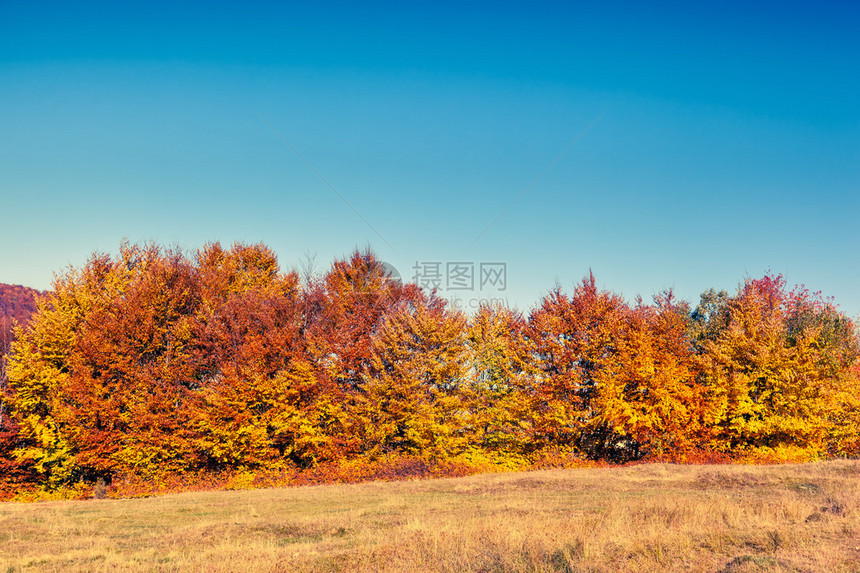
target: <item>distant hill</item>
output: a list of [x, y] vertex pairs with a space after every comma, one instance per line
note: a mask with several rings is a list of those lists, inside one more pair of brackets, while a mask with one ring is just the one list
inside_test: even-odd
[[0, 284], [0, 357], [7, 352], [12, 336], [12, 328], [15, 322], [25, 324], [29, 321], [36, 309], [36, 297], [42, 292], [31, 288], [19, 285]]

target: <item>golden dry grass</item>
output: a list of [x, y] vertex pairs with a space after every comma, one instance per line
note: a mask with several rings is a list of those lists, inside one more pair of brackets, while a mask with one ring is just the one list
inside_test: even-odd
[[0, 505], [0, 571], [405, 571], [714, 571], [742, 573], [756, 571], [860, 571], [860, 461], [833, 461], [802, 465], [764, 466], [683, 466], [659, 464], [621, 468], [556, 470], [422, 481], [184, 494], [145, 499]]

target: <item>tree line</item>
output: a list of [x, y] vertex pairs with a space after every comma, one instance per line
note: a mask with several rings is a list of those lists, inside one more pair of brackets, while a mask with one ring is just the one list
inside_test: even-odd
[[268, 246], [208, 244], [192, 254], [155, 245], [123, 244], [116, 256], [95, 253], [84, 266], [57, 275], [51, 291], [41, 296], [30, 325], [18, 328], [7, 361], [0, 416], [0, 489], [7, 493], [29, 488], [48, 490], [131, 477], [146, 479], [211, 472], [306, 471], [332, 464], [369, 464], [393, 456], [433, 463], [455, 462], [476, 467], [529, 467], [539, 461], [577, 459], [605, 461], [739, 459], [797, 460], [859, 455], [860, 444], [860, 345], [855, 324], [820, 294], [798, 287], [789, 290], [780, 275], [745, 280], [734, 294], [708, 290], [695, 308], [667, 292], [631, 303], [598, 287], [591, 273], [568, 293], [556, 287], [526, 314], [503, 307], [483, 307], [470, 317], [452, 309], [435, 293], [392, 279], [371, 252], [358, 252], [334, 262], [325, 274], [303, 278], [282, 270]]

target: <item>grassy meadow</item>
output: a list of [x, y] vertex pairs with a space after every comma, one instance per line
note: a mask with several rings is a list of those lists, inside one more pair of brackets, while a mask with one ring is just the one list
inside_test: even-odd
[[860, 461], [840, 460], [799, 465], [761, 466], [709, 466], [654, 464], [602, 469], [576, 469], [494, 474], [448, 479], [179, 494], [139, 499], [0, 504], [0, 572], [7, 571], [483, 571], [710, 571], [719, 572], [786, 571], [860, 571]]

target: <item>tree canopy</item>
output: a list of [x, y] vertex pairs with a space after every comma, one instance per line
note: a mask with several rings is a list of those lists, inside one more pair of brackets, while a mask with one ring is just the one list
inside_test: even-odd
[[116, 255], [94, 254], [84, 266], [57, 275], [51, 291], [40, 297], [31, 322], [18, 326], [9, 357], [0, 413], [0, 487], [6, 494], [28, 488], [59, 489], [128, 477], [149, 479], [214, 472], [308, 471], [333, 464], [371, 464], [392, 454], [426, 462], [523, 467], [556, 459], [625, 461], [645, 458], [682, 461], [718, 456], [741, 459], [809, 459], [860, 454], [860, 346], [855, 325], [828, 300], [801, 287], [789, 291], [780, 275], [745, 280], [735, 294], [707, 290], [695, 310], [668, 291], [634, 305], [599, 287], [591, 274], [568, 293], [556, 287], [526, 315], [500, 306], [483, 306], [471, 317], [451, 308], [435, 293], [391, 279], [373, 253], [359, 252], [333, 262], [327, 272], [301, 280], [297, 273], [281, 271], [274, 253], [264, 245], [206, 245], [191, 255], [175, 249], [125, 243]]

